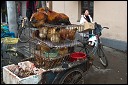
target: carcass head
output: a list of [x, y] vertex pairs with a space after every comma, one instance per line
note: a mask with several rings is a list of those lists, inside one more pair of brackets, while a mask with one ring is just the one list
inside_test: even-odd
[[44, 10], [43, 12], [43, 7], [42, 9], [38, 9], [37, 12], [33, 13], [30, 19], [30, 21], [34, 27], [39, 27], [43, 25], [45, 23], [46, 23], [47, 18], [47, 14]]

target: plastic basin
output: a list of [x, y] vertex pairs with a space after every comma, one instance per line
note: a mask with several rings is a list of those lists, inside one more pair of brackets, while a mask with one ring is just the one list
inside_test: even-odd
[[86, 54], [82, 52], [75, 52], [71, 54], [70, 55], [70, 60], [71, 62], [76, 61], [80, 59], [85, 59], [86, 58]]

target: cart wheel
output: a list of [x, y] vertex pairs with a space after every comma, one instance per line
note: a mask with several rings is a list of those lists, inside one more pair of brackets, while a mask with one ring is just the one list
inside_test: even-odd
[[84, 82], [83, 71], [81, 69], [75, 68], [76, 69], [72, 69], [65, 73], [61, 79], [60, 78], [59, 84], [84, 84]]

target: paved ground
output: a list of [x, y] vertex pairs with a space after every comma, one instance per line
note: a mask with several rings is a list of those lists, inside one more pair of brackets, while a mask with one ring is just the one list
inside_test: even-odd
[[[105, 69], [98, 69], [93, 66], [90, 69], [87, 74], [88, 75], [83, 76], [85, 77], [85, 84], [127, 84], [127, 53], [122, 52], [108, 47], [105, 47], [105, 52], [108, 59], [109, 64], [107, 68]], [[7, 65], [5, 62], [0, 62], [3, 64], [1, 64], [2, 66], [0, 67]], [[15, 63], [19, 61], [25, 57], [22, 57], [16, 60], [19, 60], [15, 62]], [[2, 83], [2, 79], [1, 77], [1, 81]], [[6, 55], [5, 53], [5, 55], [4, 58]], [[2, 78], [2, 73], [1, 76]]]
[[127, 54], [123, 52], [113, 49], [106, 47], [105, 48], [105, 52], [109, 63], [108, 67], [104, 70], [105, 69], [98, 69], [93, 66], [94, 67], [90, 68], [89, 72], [88, 73], [85, 77], [85, 83], [88, 84], [127, 84]]

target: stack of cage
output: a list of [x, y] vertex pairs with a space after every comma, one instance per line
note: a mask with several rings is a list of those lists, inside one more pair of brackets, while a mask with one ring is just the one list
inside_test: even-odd
[[[34, 57], [31, 57], [30, 61], [34, 62], [37, 67], [41, 67], [45, 69], [48, 69], [56, 67], [62, 65], [62, 63], [66, 61], [70, 62], [69, 59], [70, 59], [70, 55], [71, 53], [69, 48], [71, 48], [75, 46], [76, 45], [80, 44], [80, 42], [78, 42], [76, 38], [76, 34], [77, 32], [82, 30], [83, 28], [83, 26], [81, 25], [46, 25], [46, 26], [39, 28], [30, 28], [30, 37], [33, 39], [28, 43], [30, 44], [29, 48], [31, 53], [33, 56]], [[63, 34], [64, 36], [63, 40], [58, 42], [56, 42], [57, 40], [56, 41], [56, 37], [55, 35], [53, 40], [52, 40], [48, 38], [49, 36], [48, 37], [49, 33], [51, 38], [51, 34], [52, 35], [56, 34], [55, 31], [59, 33], [61, 29], [64, 29], [64, 31], [61, 31], [62, 33], [61, 37]], [[72, 36], [68, 39], [66, 39], [65, 35], [67, 35], [65, 32], [64, 34], [65, 29], [68, 30], [68, 34], [69, 32], [68, 36]], [[73, 29], [77, 29], [77, 31], [73, 31]], [[44, 38], [44, 33], [47, 37]], [[43, 37], [40, 36], [43, 35]], [[42, 30], [43, 28], [43, 32]], [[49, 30], [50, 28], [50, 32]], [[42, 31], [42, 35], [41, 33]], [[60, 37], [59, 38], [60, 40]]]

